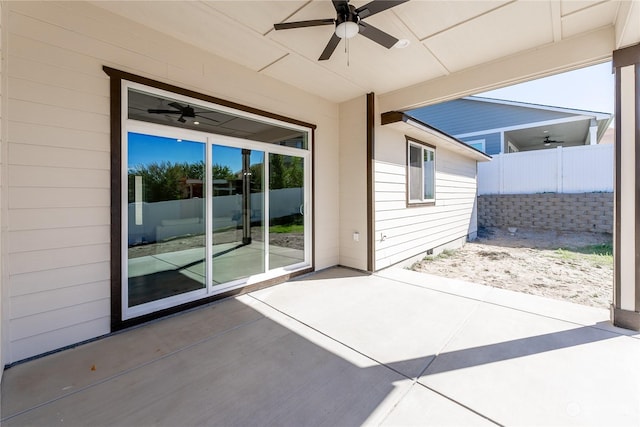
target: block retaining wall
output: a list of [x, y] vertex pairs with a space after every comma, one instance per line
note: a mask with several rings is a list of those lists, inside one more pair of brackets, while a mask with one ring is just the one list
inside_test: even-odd
[[564, 231], [613, 232], [613, 193], [586, 193], [574, 194], [543, 193], [535, 194], [485, 195], [478, 196], [478, 226], [509, 227], [533, 228]]

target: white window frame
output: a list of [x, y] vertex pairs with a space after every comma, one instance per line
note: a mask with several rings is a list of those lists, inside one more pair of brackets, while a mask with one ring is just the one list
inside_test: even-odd
[[[121, 113], [122, 132], [121, 137], [121, 164], [126, 166], [121, 168], [121, 201], [122, 205], [121, 218], [121, 316], [124, 321], [226, 292], [309, 268], [312, 264], [312, 223], [312, 154], [313, 134], [312, 129], [301, 126], [211, 103], [138, 83], [122, 80], [121, 91], [122, 108]], [[265, 272], [217, 286], [212, 283], [211, 266], [208, 261], [204, 288], [131, 307], [128, 306], [128, 253], [127, 181], [128, 132], [135, 132], [167, 137], [184, 138], [205, 144], [206, 150], [206, 169], [211, 171], [211, 147], [217, 143], [234, 147], [256, 149], [265, 153], [265, 183], [268, 179], [268, 154], [279, 154], [303, 158], [305, 191], [304, 202], [304, 210], [309, 213], [304, 215], [304, 261], [294, 264], [269, 270], [267, 262], [265, 265]], [[135, 89], [180, 101], [192, 105], [197, 105], [230, 113], [239, 116], [307, 132], [308, 137], [306, 150], [264, 143], [216, 134], [208, 133], [128, 119], [128, 89]], [[206, 259], [211, 260], [211, 217], [206, 213]], [[265, 189], [265, 202], [264, 211], [269, 212], [269, 194]], [[211, 181], [206, 179], [207, 194], [212, 194]], [[269, 253], [268, 239], [265, 240], [265, 263]], [[207, 200], [207, 212], [211, 212], [211, 200]]]
[[[436, 201], [436, 164], [437, 162], [436, 147], [429, 145], [413, 139], [407, 138], [407, 156], [406, 160], [407, 168], [407, 204], [412, 206], [429, 204], [427, 205], [434, 205]], [[425, 176], [424, 162], [421, 163], [421, 169], [420, 198], [411, 198], [411, 174], [410, 170], [411, 164], [411, 148], [416, 148], [420, 150], [420, 159], [424, 159], [424, 155], [425, 151], [433, 153], [433, 198], [424, 198], [425, 190], [424, 186]]]

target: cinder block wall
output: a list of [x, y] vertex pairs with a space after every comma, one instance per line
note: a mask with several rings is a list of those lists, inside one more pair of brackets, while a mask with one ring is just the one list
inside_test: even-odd
[[478, 196], [478, 226], [533, 228], [566, 231], [613, 232], [613, 193], [590, 193], [572, 194], [542, 193], [538, 194], [488, 195]]

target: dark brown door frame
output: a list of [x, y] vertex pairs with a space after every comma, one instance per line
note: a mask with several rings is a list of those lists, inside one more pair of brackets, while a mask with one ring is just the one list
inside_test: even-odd
[[[119, 330], [228, 297], [254, 291], [281, 283], [292, 278], [315, 270], [315, 218], [314, 169], [315, 133], [316, 125], [222, 99], [119, 70], [103, 65], [103, 70], [110, 78], [110, 108], [111, 158], [110, 162], [111, 208], [110, 216], [111, 224], [110, 246], [111, 264], [110, 278], [111, 316], [111, 332]], [[122, 248], [121, 239], [122, 231], [121, 170], [122, 104], [122, 81], [128, 81], [167, 91], [283, 122], [305, 127], [310, 129], [313, 143], [311, 149], [311, 171], [312, 181], [310, 190], [312, 197], [312, 231], [311, 266], [306, 269], [291, 273], [272, 279], [162, 310], [126, 320], [122, 320]]]
[[367, 270], [371, 272], [375, 271], [375, 211], [374, 206], [375, 196], [374, 177], [375, 145], [375, 93], [367, 93], [366, 132], [367, 156], [367, 251]]

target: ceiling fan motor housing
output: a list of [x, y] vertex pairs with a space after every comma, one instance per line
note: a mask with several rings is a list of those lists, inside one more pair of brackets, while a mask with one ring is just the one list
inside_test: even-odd
[[351, 38], [355, 36], [359, 31], [360, 16], [358, 14], [354, 6], [352, 5], [348, 5], [348, 9], [346, 9], [337, 14], [336, 22], [335, 23], [336, 27], [335, 32], [336, 36], [343, 38]]

